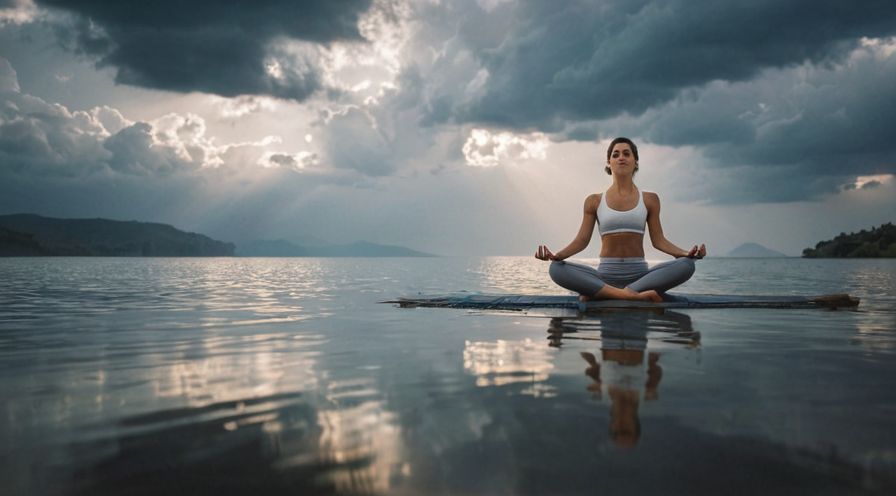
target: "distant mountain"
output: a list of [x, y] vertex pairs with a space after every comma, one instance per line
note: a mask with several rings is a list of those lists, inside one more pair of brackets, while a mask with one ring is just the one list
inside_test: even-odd
[[309, 234], [294, 234], [296, 235], [291, 235], [288, 241], [295, 245], [302, 246], [320, 246], [333, 244], [325, 240]]
[[745, 243], [728, 252], [727, 257], [753, 258], [774, 257], [786, 257], [786, 255], [780, 252], [768, 248], [757, 243]]
[[233, 256], [235, 245], [212, 239], [201, 234], [185, 232], [166, 224], [100, 219], [65, 219], [44, 217], [32, 214], [0, 215], [0, 256], [210, 256]]
[[281, 239], [275, 240], [257, 240], [246, 242], [241, 242], [236, 245], [236, 256], [242, 256], [269, 257], [288, 257], [307, 256], [306, 249], [291, 242]]
[[351, 244], [335, 245], [331, 245], [316, 247], [305, 247], [308, 251], [309, 256], [330, 257], [432, 257], [436, 255], [417, 251], [405, 247], [389, 245], [381, 245], [363, 241], [359, 241]]
[[846, 234], [842, 233], [833, 239], [817, 243], [815, 248], [807, 248], [803, 250], [802, 256], [808, 258], [896, 258], [896, 227], [891, 223], [886, 223], [877, 228], [872, 227], [871, 231], [862, 230], [857, 233]]
[[434, 255], [413, 250], [405, 247], [388, 245], [381, 245], [362, 241], [350, 244], [324, 245], [301, 246], [286, 240], [280, 239], [276, 240], [258, 240], [237, 244], [236, 255], [241, 256], [284, 257], [299, 257], [303, 256], [316, 257], [430, 257]]

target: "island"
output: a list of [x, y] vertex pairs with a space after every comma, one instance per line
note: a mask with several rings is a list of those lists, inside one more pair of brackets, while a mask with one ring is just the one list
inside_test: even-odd
[[814, 248], [807, 248], [803, 250], [802, 256], [806, 258], [896, 258], [896, 228], [891, 221], [869, 231], [863, 229], [857, 233], [841, 234], [831, 240], [818, 242]]
[[783, 253], [770, 249], [758, 243], [749, 242], [742, 244], [725, 255], [726, 257], [741, 258], [763, 258], [784, 257], [788, 256]]
[[234, 256], [235, 244], [215, 240], [201, 234], [182, 231], [166, 224], [132, 221], [120, 221], [105, 219], [69, 219], [45, 217], [34, 214], [16, 214], [12, 215], [0, 215], [0, 256], [177, 256], [181, 257], [206, 256]]

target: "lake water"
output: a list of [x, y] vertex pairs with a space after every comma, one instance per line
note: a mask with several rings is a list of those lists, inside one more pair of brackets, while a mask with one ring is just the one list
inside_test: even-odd
[[377, 302], [401, 295], [467, 290], [500, 293], [557, 294], [544, 263], [529, 257], [398, 259], [232, 258], [191, 259], [59, 258], [0, 259], [0, 493], [5, 495], [104, 494], [654, 494], [894, 494], [896, 473], [896, 260], [706, 259], [680, 292], [751, 294], [816, 294], [846, 292], [863, 299], [857, 311], [730, 309], [698, 309], [670, 312], [614, 312], [585, 317], [545, 312], [479, 312], [451, 309], [403, 309]]

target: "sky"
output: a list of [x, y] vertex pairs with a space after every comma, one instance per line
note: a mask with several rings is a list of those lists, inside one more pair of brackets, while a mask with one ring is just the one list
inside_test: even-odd
[[[604, 171], [607, 143], [618, 135], [634, 139], [640, 151], [639, 188], [659, 193], [664, 234], [682, 248], [705, 242], [710, 255], [724, 254], [744, 242], [755, 242], [790, 255], [840, 234], [896, 221], [896, 3], [891, 1], [545, 0], [254, 0], [121, 2], [94, 0], [0, 0], [0, 212], [160, 222], [236, 243], [257, 239], [342, 243], [364, 240], [445, 255], [529, 255], [542, 243], [558, 251], [573, 239], [580, 224], [585, 196], [608, 189], [612, 180]], [[599, 238], [580, 257], [597, 257]]]

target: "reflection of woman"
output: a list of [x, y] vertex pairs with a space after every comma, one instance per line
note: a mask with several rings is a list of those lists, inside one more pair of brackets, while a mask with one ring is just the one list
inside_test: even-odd
[[588, 387], [589, 391], [601, 397], [604, 387], [611, 401], [609, 430], [614, 443], [620, 447], [631, 447], [637, 444], [641, 434], [641, 426], [638, 413], [640, 404], [640, 384], [644, 383], [644, 400], [654, 400], [658, 398], [658, 387], [662, 377], [662, 368], [658, 365], [659, 354], [655, 352], [648, 352], [648, 364], [646, 372], [646, 381], [641, 381], [643, 370], [642, 366], [644, 354], [643, 349], [612, 349], [602, 348], [602, 357], [605, 368], [602, 375], [601, 364], [591, 352], [581, 352], [581, 356], [589, 364], [584, 373], [594, 381]]
[[[660, 294], [688, 280], [695, 270], [694, 260], [706, 255], [705, 245], [695, 246], [687, 251], [676, 246], [665, 238], [660, 221], [660, 202], [657, 193], [642, 192], [635, 186], [633, 178], [638, 168], [638, 149], [630, 139], [621, 137], [613, 140], [608, 148], [606, 172], [612, 176], [613, 183], [605, 193], [589, 195], [585, 200], [583, 220], [577, 236], [569, 245], [554, 254], [544, 245], [539, 245], [535, 257], [552, 262], [549, 274], [558, 285], [581, 294], [584, 301], [596, 298], [662, 301]], [[585, 250], [592, 237], [596, 221], [601, 237], [601, 262], [597, 269], [577, 263], [563, 262], [567, 258]], [[677, 258], [650, 268], [644, 259], [643, 242], [646, 223], [654, 248]]]

